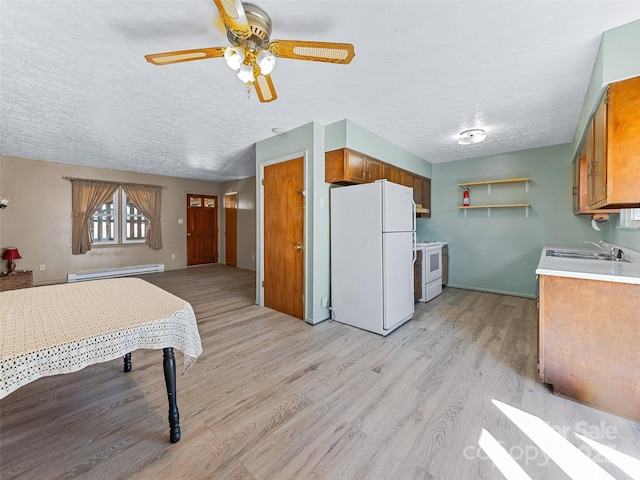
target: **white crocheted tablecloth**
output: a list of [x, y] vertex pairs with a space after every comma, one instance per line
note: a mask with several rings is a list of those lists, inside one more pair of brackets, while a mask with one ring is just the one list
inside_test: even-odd
[[185, 372], [202, 352], [201, 342], [193, 309], [189, 303], [143, 280], [135, 278], [116, 278], [0, 292], [0, 398], [41, 377], [74, 372], [92, 364], [113, 360], [137, 349], [159, 349], [171, 347], [183, 351]]

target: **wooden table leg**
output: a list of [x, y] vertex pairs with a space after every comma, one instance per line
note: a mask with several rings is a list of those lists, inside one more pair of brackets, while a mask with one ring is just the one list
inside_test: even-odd
[[124, 364], [124, 372], [130, 372], [132, 368], [131, 361], [131, 352], [128, 353], [123, 356]]
[[179, 422], [179, 413], [177, 405], [176, 390], [176, 374], [175, 359], [173, 351], [173, 348], [163, 348], [163, 366], [167, 391], [169, 406], [169, 411], [168, 416], [170, 427], [170, 439], [171, 443], [175, 443], [179, 441], [181, 437]]

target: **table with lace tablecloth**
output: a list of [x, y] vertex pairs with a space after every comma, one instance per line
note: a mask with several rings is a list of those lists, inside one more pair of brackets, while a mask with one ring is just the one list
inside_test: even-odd
[[93, 364], [124, 357], [126, 371], [130, 370], [130, 353], [137, 349], [164, 349], [163, 364], [169, 402], [170, 440], [175, 443], [181, 438], [176, 400], [174, 347], [183, 352], [185, 372], [202, 351], [195, 315], [189, 303], [141, 279], [135, 278], [116, 278], [75, 283], [45, 286], [0, 293], [0, 398], [41, 377], [74, 372]]

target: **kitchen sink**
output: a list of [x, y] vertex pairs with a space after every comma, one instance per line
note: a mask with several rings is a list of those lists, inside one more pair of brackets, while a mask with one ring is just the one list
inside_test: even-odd
[[583, 259], [598, 260], [620, 262], [624, 262], [629, 263], [629, 261], [623, 258], [618, 258], [615, 256], [605, 252], [584, 252], [572, 251], [560, 250], [548, 249], [546, 252], [546, 256], [566, 258]]

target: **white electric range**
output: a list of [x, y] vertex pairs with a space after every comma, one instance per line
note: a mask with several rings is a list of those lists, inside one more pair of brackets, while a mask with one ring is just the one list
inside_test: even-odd
[[416, 250], [422, 250], [422, 294], [418, 301], [424, 302], [428, 302], [437, 296], [442, 293], [442, 251], [443, 243], [435, 241], [418, 241], [416, 244]]

